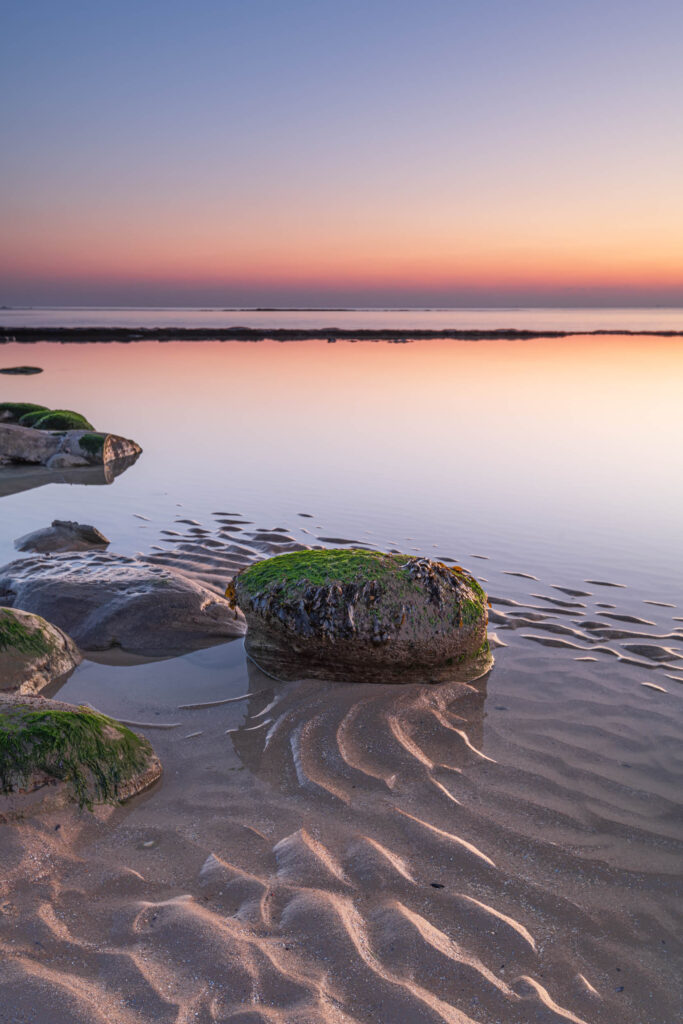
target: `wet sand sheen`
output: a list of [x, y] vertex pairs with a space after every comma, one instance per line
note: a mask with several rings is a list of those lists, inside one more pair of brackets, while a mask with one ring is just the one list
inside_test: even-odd
[[[528, 593], [530, 575], [519, 572], [493, 604], [492, 619], [504, 637], [492, 675], [481, 683], [395, 686], [298, 682], [278, 685], [245, 659], [240, 641], [169, 662], [127, 668], [86, 665], [59, 691], [64, 700], [88, 700], [110, 713], [159, 727], [153, 738], [167, 770], [160, 786], [122, 809], [99, 811], [94, 819], [63, 814], [3, 831], [0, 933], [4, 975], [0, 990], [19, 1020], [149, 1022], [194, 1020], [237, 1024], [455, 1022], [640, 1024], [645, 1011], [653, 1020], [674, 1021], [680, 1011], [675, 968], [680, 927], [671, 898], [683, 840], [676, 783], [682, 765], [671, 694], [658, 682], [672, 663], [646, 660], [652, 679], [627, 654], [629, 637], [673, 632], [618, 611], [612, 618], [637, 627], [603, 645], [613, 623], [592, 621], [586, 605]], [[230, 524], [183, 519], [151, 556], [221, 590], [227, 575], [256, 558], [301, 546], [294, 532], [256, 527], [230, 513]], [[116, 685], [122, 671], [136, 674], [132, 687]], [[683, 652], [683, 631], [673, 633], [672, 650]], [[577, 646], [596, 660], [576, 663]], [[528, 636], [528, 626], [557, 636]]]

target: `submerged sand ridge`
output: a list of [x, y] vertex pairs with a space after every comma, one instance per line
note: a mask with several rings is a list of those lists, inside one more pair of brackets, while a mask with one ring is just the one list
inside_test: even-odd
[[[242, 640], [177, 661], [187, 680], [184, 699], [168, 699], [172, 662], [124, 690], [113, 667], [99, 689], [85, 685], [96, 666], [79, 669], [62, 693], [72, 701], [86, 693], [109, 714], [167, 726], [149, 733], [165, 767], [164, 783], [126, 807], [90, 818], [56, 816], [0, 832], [3, 877], [0, 881], [0, 1020], [101, 1021], [228, 1021], [238, 1024], [347, 1022], [462, 1022], [634, 1024], [677, 1020], [680, 1006], [675, 963], [680, 951], [674, 896], [681, 844], [675, 781], [682, 762], [674, 718], [677, 683], [668, 695], [642, 690], [641, 680], [664, 680], [672, 666], [627, 652], [628, 637], [604, 639], [594, 594], [571, 598], [572, 607], [544, 600], [555, 592], [538, 582], [506, 577], [489, 561], [486, 567], [500, 647], [494, 674], [476, 683], [385, 685], [296, 680], [282, 685], [244, 659]], [[182, 521], [150, 557], [219, 590], [228, 572], [261, 556], [302, 547], [295, 532], [256, 529], [232, 514], [206, 524]], [[650, 617], [671, 648], [682, 647], [671, 610]], [[210, 664], [226, 683], [202, 689]], [[644, 624], [623, 622], [625, 633], [647, 630]]]

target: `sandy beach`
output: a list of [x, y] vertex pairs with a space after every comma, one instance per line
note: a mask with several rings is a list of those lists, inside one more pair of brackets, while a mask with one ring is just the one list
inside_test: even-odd
[[683, 1016], [683, 271], [681, 2], [473, 2], [169, 0], [33, 0], [3, 4], [0, 292], [0, 1024], [682, 1024]]
[[[675, 725], [667, 720], [668, 693], [641, 686], [646, 677], [666, 692], [683, 684], [679, 663], [647, 662], [624, 649], [643, 628], [622, 622], [618, 604], [599, 634], [586, 628], [586, 603], [620, 593], [603, 582], [579, 598], [496, 568], [500, 588], [514, 597], [493, 596], [494, 672], [478, 684], [400, 685], [329, 684], [316, 680], [279, 683], [245, 659], [241, 640], [166, 663], [137, 661], [138, 683], [115, 692], [120, 664], [86, 666], [60, 690], [60, 698], [77, 703], [86, 699], [145, 729], [164, 765], [163, 781], [119, 809], [64, 810], [2, 828], [0, 910], [2, 1021], [13, 1022], [286, 1022], [450, 1022], [670, 1024], [680, 1009], [680, 918], [676, 905], [682, 836], [677, 804], [680, 752]], [[158, 558], [217, 588], [229, 569], [296, 544], [292, 534], [256, 530], [233, 516], [206, 528], [182, 526]], [[648, 770], [653, 728], [657, 733], [657, 778]], [[177, 699], [191, 672], [197, 699]], [[674, 642], [683, 635], [680, 625], [670, 622]]]

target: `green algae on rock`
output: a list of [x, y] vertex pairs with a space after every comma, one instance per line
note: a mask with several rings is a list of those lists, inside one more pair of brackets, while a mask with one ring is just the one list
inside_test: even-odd
[[17, 422], [24, 416], [28, 414], [37, 412], [44, 413], [49, 411], [47, 407], [42, 405], [26, 402], [2, 402], [0, 405], [0, 421]]
[[0, 691], [18, 692], [24, 694], [38, 693], [48, 685], [71, 672], [81, 660], [81, 656], [75, 644], [66, 634], [40, 616], [18, 609], [0, 607]]
[[69, 410], [48, 410], [29, 424], [25, 423], [26, 417], [22, 417], [21, 424], [28, 425], [40, 430], [83, 430], [90, 431], [94, 429], [92, 425], [82, 414]]
[[87, 707], [76, 707], [39, 698], [0, 698], [0, 793], [11, 800], [0, 801], [0, 820], [22, 813], [22, 803], [28, 807], [32, 802], [26, 797], [56, 795], [45, 787], [57, 787], [62, 798], [90, 809], [97, 803], [118, 803], [151, 784], [161, 773], [161, 766], [147, 739], [133, 732], [122, 724]]
[[102, 452], [107, 435], [102, 433], [94, 432], [90, 433], [84, 433], [79, 440], [79, 444], [82, 449], [92, 455], [97, 455]]
[[488, 599], [479, 584], [464, 570], [427, 559], [354, 548], [311, 550], [280, 555], [241, 570], [228, 588], [227, 596], [244, 611], [248, 626], [246, 648], [252, 659], [279, 678], [310, 677], [367, 682], [470, 680], [480, 677], [491, 667], [493, 661], [487, 639]]

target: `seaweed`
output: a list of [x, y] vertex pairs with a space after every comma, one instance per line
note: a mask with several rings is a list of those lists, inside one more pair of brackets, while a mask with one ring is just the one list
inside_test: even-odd
[[42, 407], [41, 409], [32, 410], [21, 416], [18, 421], [20, 426], [33, 427], [39, 419], [51, 411]]
[[79, 439], [79, 444], [82, 449], [93, 455], [99, 454], [103, 448], [106, 434], [100, 433], [86, 433]]
[[13, 705], [0, 709], [0, 793], [9, 794], [28, 784], [33, 775], [42, 773], [66, 783], [70, 794], [80, 807], [91, 809], [95, 802], [117, 803], [123, 784], [145, 768], [152, 753], [149, 742], [114, 720], [82, 706], [72, 710], [45, 709], [34, 710], [27, 706]]
[[45, 413], [32, 424], [34, 428], [42, 430], [93, 430], [92, 424], [81, 414], [70, 410], [52, 410]]
[[283, 583], [285, 593], [302, 585], [322, 586], [332, 583], [346, 584], [351, 583], [361, 584], [376, 580], [388, 575], [395, 575], [405, 562], [406, 556], [352, 548], [348, 549], [335, 549], [309, 550], [284, 554], [257, 563], [241, 571], [238, 582], [251, 594], [259, 593], [273, 584]]
[[32, 631], [16, 618], [10, 610], [2, 609], [0, 613], [0, 652], [12, 649], [16, 650], [22, 654], [39, 656], [49, 654], [54, 646], [52, 642], [39, 627]]
[[23, 415], [33, 412], [49, 412], [48, 407], [34, 403], [24, 402], [2, 402], [0, 405], [0, 417], [4, 414], [10, 414], [13, 421], [19, 420]]

